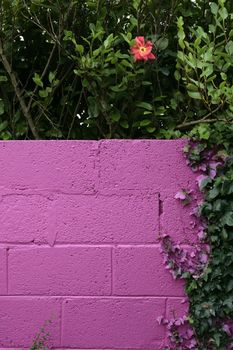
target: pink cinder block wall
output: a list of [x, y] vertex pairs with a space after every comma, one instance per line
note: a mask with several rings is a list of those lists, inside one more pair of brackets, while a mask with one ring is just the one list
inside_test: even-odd
[[186, 165], [182, 152], [185, 141], [124, 141], [31, 141], [0, 142], [0, 348], [27, 348], [32, 342], [34, 336], [47, 319], [53, 322], [47, 327], [51, 335], [50, 346], [59, 349], [157, 350], [163, 347], [167, 331], [156, 322], [157, 316], [180, 316], [184, 312], [182, 283], [174, 281], [162, 264], [158, 240], [160, 233], [168, 233], [186, 245], [195, 240], [196, 233], [188, 211], [173, 197], [182, 188], [195, 188], [195, 176]]

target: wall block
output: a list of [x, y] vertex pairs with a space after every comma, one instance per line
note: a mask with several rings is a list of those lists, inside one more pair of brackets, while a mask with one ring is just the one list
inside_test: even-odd
[[183, 316], [188, 306], [184, 301], [184, 287], [182, 282], [173, 280], [169, 271], [165, 269], [160, 251], [159, 238], [162, 233], [169, 233], [174, 240], [189, 245], [196, 241], [197, 226], [190, 214], [174, 197], [179, 190], [196, 188], [195, 176], [187, 166], [181, 151], [187, 140], [167, 141], [137, 140], [105, 140], [99, 141], [0, 141], [0, 344], [0, 350], [25, 350], [31, 345], [37, 333], [43, 329], [50, 334], [48, 345], [57, 350], [162, 350], [166, 343], [166, 329], [156, 321], [159, 316]]

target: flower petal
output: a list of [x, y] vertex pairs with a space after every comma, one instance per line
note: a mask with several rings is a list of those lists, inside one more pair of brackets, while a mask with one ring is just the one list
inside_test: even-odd
[[136, 43], [141, 46], [145, 46], [145, 38], [143, 36], [139, 36], [135, 38]]
[[156, 56], [152, 53], [150, 53], [148, 57], [150, 59], [156, 59]]

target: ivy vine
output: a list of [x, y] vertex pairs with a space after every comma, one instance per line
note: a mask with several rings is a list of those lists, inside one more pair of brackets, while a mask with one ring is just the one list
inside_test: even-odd
[[[159, 321], [167, 325], [169, 332], [169, 344], [165, 349], [183, 350], [187, 349], [202, 350], [228, 350], [233, 348], [233, 162], [232, 141], [226, 139], [225, 146], [221, 143], [217, 146], [213, 144], [211, 136], [207, 142], [201, 142], [194, 139], [184, 149], [189, 166], [197, 173], [197, 182], [204, 198], [202, 202], [194, 213], [200, 221], [198, 236], [199, 244], [190, 252], [173, 243], [169, 236], [162, 236], [162, 247], [166, 263], [172, 271], [174, 278], [185, 278], [186, 286], [185, 290], [189, 300], [189, 311], [188, 315], [178, 319], [168, 320], [160, 319]], [[189, 194], [183, 190], [175, 196], [183, 202]]]

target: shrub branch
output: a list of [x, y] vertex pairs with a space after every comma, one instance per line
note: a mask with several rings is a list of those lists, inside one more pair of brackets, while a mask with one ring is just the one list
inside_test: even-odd
[[11, 68], [11, 66], [5, 54], [4, 55], [3, 44], [1, 38], [0, 39], [0, 58], [3, 65], [10, 78], [11, 82], [12, 85], [22, 110], [22, 112], [27, 121], [33, 135], [35, 139], [40, 139], [39, 134], [35, 126], [35, 124], [31, 115], [27, 107], [24, 99], [20, 90], [18, 82], [14, 73]]

